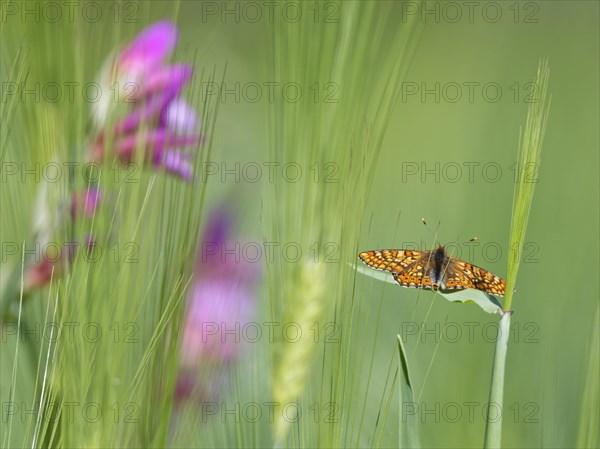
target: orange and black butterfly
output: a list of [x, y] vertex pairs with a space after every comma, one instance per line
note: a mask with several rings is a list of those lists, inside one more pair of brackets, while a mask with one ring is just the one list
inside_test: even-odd
[[362, 261], [373, 268], [391, 272], [396, 282], [402, 286], [407, 287], [446, 291], [469, 289], [475, 289], [498, 296], [505, 296], [505, 280], [483, 269], [462, 260], [448, 256], [443, 246], [439, 247], [433, 251], [425, 250], [378, 250], [362, 252], [358, 255]]

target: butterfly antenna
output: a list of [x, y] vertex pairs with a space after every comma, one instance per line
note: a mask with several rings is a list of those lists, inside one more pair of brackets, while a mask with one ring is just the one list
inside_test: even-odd
[[438, 222], [434, 236], [434, 243], [437, 244], [439, 243], [437, 239], [438, 234], [441, 226], [441, 221], [442, 220], [438, 221]]
[[[478, 239], [478, 237], [476, 236], [472, 236], [468, 241], [463, 243], [464, 244], [471, 242], [477, 241]], [[450, 257], [454, 257], [454, 251], [455, 249], [454, 246], [449, 254]], [[444, 276], [447, 270], [448, 266], [447, 264], [444, 268]], [[457, 241], [459, 240], [459, 236], [457, 236]]]
[[[461, 242], [461, 245], [465, 245], [468, 243], [473, 242], [478, 240], [478, 236], [474, 236], [469, 239], [469, 240]], [[448, 255], [452, 257], [456, 256], [454, 254], [456, 248], [455, 245], [451, 245], [452, 247], [448, 254]], [[456, 243], [457, 245], [460, 240], [460, 237], [461, 236], [457, 235]]]
[[422, 222], [429, 232], [432, 234], [433, 238], [433, 247], [434, 245], [434, 248], [437, 243], [437, 235], [438, 235], [441, 224], [441, 221], [439, 221], [437, 226], [435, 230], [435, 232], [431, 230], [426, 221], [425, 218], [421, 218]]

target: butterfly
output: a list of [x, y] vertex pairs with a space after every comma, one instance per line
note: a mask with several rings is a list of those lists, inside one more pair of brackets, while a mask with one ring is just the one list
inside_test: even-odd
[[443, 245], [432, 251], [426, 250], [406, 250], [398, 249], [366, 251], [359, 254], [360, 259], [370, 267], [377, 269], [391, 272], [396, 282], [400, 285], [406, 287], [439, 290], [445, 292], [454, 290], [475, 289], [498, 296], [504, 296], [506, 284], [505, 280], [488, 271], [464, 261], [447, 255]]

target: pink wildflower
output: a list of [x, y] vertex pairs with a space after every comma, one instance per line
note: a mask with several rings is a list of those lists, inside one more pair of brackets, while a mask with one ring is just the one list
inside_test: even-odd
[[191, 79], [192, 69], [188, 64], [164, 64], [165, 58], [174, 50], [178, 35], [176, 27], [168, 21], [162, 21], [150, 26], [140, 33], [132, 43], [121, 51], [104, 72], [104, 84], [111, 87], [116, 82], [126, 100], [134, 106], [125, 117], [116, 120], [112, 129], [105, 128], [110, 104], [101, 104], [96, 111], [96, 121], [104, 128], [89, 146], [88, 153], [91, 160], [102, 161], [108, 152], [115, 155], [121, 163], [130, 163], [135, 161], [135, 153], [140, 148], [144, 153], [143, 162], [154, 167], [162, 169], [188, 180], [193, 177], [193, 167], [190, 161], [190, 149], [198, 146], [203, 141], [198, 132], [199, 122], [195, 111], [179, 97], [184, 86]]

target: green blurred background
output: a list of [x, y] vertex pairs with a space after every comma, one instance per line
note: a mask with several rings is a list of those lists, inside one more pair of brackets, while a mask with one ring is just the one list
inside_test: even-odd
[[[370, 196], [359, 250], [400, 247], [416, 243], [428, 249], [434, 237], [420, 224], [423, 216], [435, 228], [440, 221], [438, 242], [464, 242], [477, 235], [479, 243], [470, 255], [467, 245], [459, 244], [460, 256], [503, 277], [506, 271], [515, 163], [531, 90], [540, 58], [548, 58], [552, 99], [536, 189], [514, 303], [513, 332], [508, 352], [503, 441], [505, 447], [573, 447], [577, 438], [593, 327], [598, 318], [599, 274], [599, 3], [592, 1], [474, 2], [472, 20], [465, 2], [433, 2], [424, 29], [384, 142]], [[432, 296], [357, 277], [358, 331], [374, 346], [373, 384], [384, 384], [398, 333], [405, 337], [416, 391], [423, 393], [418, 402], [421, 424], [423, 447], [480, 447], [485, 426], [482, 412], [487, 401], [497, 319], [474, 306], [455, 305], [436, 298], [429, 312]], [[218, 2], [185, 1], [178, 3], [140, 2], [137, 23], [101, 22], [85, 33], [98, 37], [118, 29], [125, 40], [152, 20], [175, 16], [181, 31], [177, 60], [195, 60], [197, 66], [225, 74], [225, 87], [242, 93], [223, 96], [214, 136], [213, 161], [231, 168], [237, 163], [268, 162], [266, 112], [270, 104], [265, 83], [276, 81], [269, 77], [265, 53], [273, 31], [263, 4], [261, 18], [254, 23], [245, 14], [221, 16], [225, 4]], [[261, 236], [261, 183], [239, 183], [216, 175], [207, 185], [208, 207], [234, 192], [243, 191], [243, 234]], [[34, 25], [21, 29], [13, 24], [2, 35], [11, 51], [24, 36], [31, 40], [32, 61], [49, 48], [63, 48], [69, 37], [46, 29], [39, 34], [50, 40], [36, 48]], [[69, 55], [62, 55], [35, 68], [51, 79]], [[108, 53], [116, 42], [98, 39], [89, 43], [98, 54]], [[262, 96], [257, 102], [242, 94], [251, 82], [263, 87]], [[88, 67], [87, 79], [101, 67]], [[425, 326], [426, 332], [419, 337], [413, 331]], [[208, 87], [196, 84], [196, 96]], [[275, 101], [281, 101], [281, 90], [275, 89]], [[219, 12], [208, 15], [207, 5]], [[398, 25], [403, 22], [399, 5]], [[343, 85], [337, 95], [343, 100]], [[455, 20], [457, 10], [463, 18]]]
[[[524, 127], [530, 83], [534, 80], [539, 58], [548, 57], [551, 71], [551, 109], [527, 237], [532, 255], [520, 266], [513, 318], [516, 333], [510, 344], [505, 398], [504, 443], [507, 447], [571, 447], [575, 442], [593, 321], [598, 319], [598, 279], [599, 53], [598, 2], [495, 2], [504, 16], [494, 24], [483, 19], [484, 2], [475, 12], [472, 24], [465, 17], [456, 23], [448, 23], [452, 10], [439, 3], [439, 23], [430, 15], [405, 82], [419, 92], [403, 96], [397, 106], [381, 154], [372, 191], [361, 249], [402, 247], [403, 242], [423, 242], [429, 248], [432, 238], [419, 221], [424, 216], [431, 224], [441, 221], [439, 241], [466, 241], [475, 234], [479, 239], [472, 262], [505, 276], [514, 176], [520, 130]], [[381, 316], [371, 312], [368, 329], [380, 328], [376, 364], [384, 375], [398, 333], [404, 331], [409, 343], [409, 361], [417, 379], [423, 379], [436, 346], [440, 342], [419, 406], [434, 412], [422, 416], [424, 447], [462, 447], [481, 444], [484, 427], [482, 412], [487, 400], [493, 348], [494, 321], [475, 307], [459, 306], [436, 300], [425, 326], [431, 331], [420, 338], [409, 333], [422, 326], [429, 301], [424, 294], [414, 319], [413, 310], [418, 293], [386, 285]], [[264, 43], [252, 37], [262, 28], [249, 24], [227, 24], [212, 48], [214, 62], [228, 61], [228, 80], [242, 83], [271, 81], [261, 73], [260, 56]], [[234, 128], [235, 132], [217, 134], [226, 161], [261, 159], [264, 123], [258, 109], [264, 105], [244, 102], [223, 104], [218, 129]], [[198, 35], [191, 24], [199, 6], [184, 2], [180, 20], [185, 34]], [[501, 87], [500, 95], [483, 87], [492, 82]], [[452, 82], [461, 87], [462, 98], [457, 102]], [[473, 163], [473, 183], [469, 179], [466, 163]], [[498, 261], [493, 248], [499, 246], [503, 251]], [[423, 165], [434, 172], [422, 178]], [[474, 402], [471, 421], [467, 402]], [[514, 11], [520, 11], [522, 18], [515, 23]], [[454, 324], [442, 332], [445, 320]], [[423, 88], [434, 91], [440, 88], [422, 98]], [[468, 254], [466, 245], [461, 245], [463, 258]], [[474, 87], [470, 103], [468, 82]], [[526, 14], [535, 23], [523, 23]], [[453, 424], [457, 409], [462, 415]], [[458, 176], [454, 163], [463, 170]], [[416, 166], [419, 173], [406, 172]], [[490, 243], [489, 254], [482, 251]], [[377, 302], [363, 306], [376, 308]], [[484, 173], [487, 163], [494, 166]], [[499, 165], [501, 176], [493, 171]]]
[[[572, 447], [576, 441], [594, 320], [598, 321], [599, 273], [599, 3], [586, 1], [543, 1], [539, 2], [482, 2], [475, 5], [472, 23], [468, 18], [468, 8], [458, 1], [463, 18], [452, 24], [455, 8], [439, 2], [439, 20], [430, 14], [406, 79], [407, 87], [391, 120], [372, 186], [360, 249], [397, 248], [408, 242], [431, 247], [432, 237], [419, 220], [424, 216], [433, 227], [440, 221], [439, 242], [465, 242], [474, 235], [480, 238], [470, 260], [468, 245], [461, 244], [462, 257], [505, 277], [514, 179], [514, 167], [532, 87], [540, 58], [549, 58], [551, 106], [525, 248], [517, 283], [505, 392], [504, 443], [506, 447]], [[483, 405], [487, 403], [496, 317], [487, 315], [474, 306], [458, 306], [436, 299], [425, 326], [429, 333], [419, 337], [410, 333], [423, 326], [431, 298], [424, 294], [415, 306], [418, 293], [386, 284], [370, 286], [369, 280], [359, 279], [361, 308], [372, 308], [367, 325], [370, 330], [378, 329], [375, 375], [384, 379], [397, 332], [405, 335], [417, 390], [424, 389], [418, 405], [434, 412], [423, 415], [422, 439], [424, 447], [466, 447], [481, 445], [484, 430]], [[227, 82], [269, 82], [262, 65], [264, 42], [257, 35], [270, 32], [268, 24], [225, 23], [203, 59], [218, 64], [227, 63]], [[220, 157], [226, 162], [264, 160], [265, 128], [262, 111], [266, 103], [234, 102], [231, 95], [220, 110], [216, 139]], [[197, 18], [202, 6], [184, 1], [181, 12], [182, 39], [206, 39]], [[248, 216], [259, 208], [259, 189]], [[439, 342], [425, 386], [422, 381]], [[492, 24], [493, 11], [501, 10], [502, 18]], [[456, 102], [456, 85], [460, 86], [462, 97]], [[385, 289], [381, 304], [377, 290]], [[467, 165], [474, 167], [471, 182]], [[473, 402], [472, 420], [467, 402]], [[422, 177], [423, 167], [433, 172]], [[422, 96], [424, 88], [434, 92]]]

